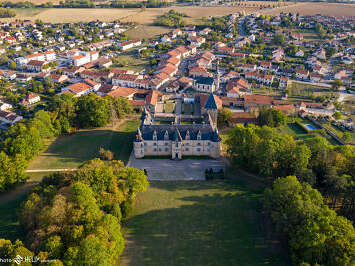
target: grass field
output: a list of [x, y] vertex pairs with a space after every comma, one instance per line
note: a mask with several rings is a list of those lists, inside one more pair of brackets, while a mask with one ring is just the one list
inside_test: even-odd
[[145, 25], [141, 24], [143, 25], [138, 25], [134, 28], [124, 33], [131, 39], [144, 39], [146, 40], [155, 36], [163, 34], [170, 32], [170, 29], [165, 27], [149, 25]]
[[17, 239], [22, 239], [23, 235], [20, 226], [17, 215], [17, 210], [21, 204], [26, 198], [28, 194], [32, 189], [47, 173], [30, 173], [28, 183], [21, 185], [12, 191], [0, 194], [0, 238], [11, 239], [9, 240], [14, 241]]
[[167, 113], [173, 113], [175, 109], [175, 103], [171, 102], [164, 104], [164, 112]]
[[282, 253], [277, 241], [271, 233], [263, 217], [261, 199], [263, 189], [248, 185], [242, 181], [191, 181], [185, 182], [181, 181], [159, 182], [151, 182], [147, 191], [138, 195], [134, 210], [136, 214], [126, 223], [125, 230], [126, 247], [120, 265], [287, 265], [286, 256]]
[[136, 117], [127, 121], [115, 128], [108, 127], [89, 130], [83, 130], [72, 135], [65, 136], [61, 136], [49, 144], [48, 149], [44, 152], [33, 161], [28, 168], [29, 170], [48, 169], [74, 168], [88, 160], [98, 157], [100, 147], [113, 151], [115, 155], [115, 159], [118, 159], [127, 162], [132, 149], [132, 142], [134, 135], [139, 123], [139, 119]]
[[[316, 132], [312, 133], [308, 133], [296, 123], [294, 122], [289, 122], [284, 126], [282, 126], [277, 129], [282, 133], [290, 135], [296, 140], [305, 140], [305, 139], [314, 137], [314, 134], [318, 134], [327, 139], [328, 143], [334, 145], [338, 145], [339, 143], [327, 134], [323, 135], [320, 135], [322, 134]], [[312, 122], [306, 119], [303, 119], [297, 118], [301, 123], [306, 124], [313, 124]], [[316, 127], [318, 126], [313, 125]]]
[[118, 61], [122, 66], [122, 68], [136, 71], [140, 71], [144, 70], [149, 62], [145, 59], [139, 58], [135, 52], [136, 51], [129, 51], [123, 53], [118, 57]]

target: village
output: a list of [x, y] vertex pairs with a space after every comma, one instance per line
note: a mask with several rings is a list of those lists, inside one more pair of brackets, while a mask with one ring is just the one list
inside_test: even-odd
[[6, 2], [0, 7], [3, 18], [0, 23], [0, 213], [0, 262], [22, 264], [52, 263], [59, 265], [353, 265], [354, 259], [355, 119], [355, 19], [351, 11], [355, 6], [344, 1], [340, 3], [255, 1], [184, 1], [102, 2], [70, 0], [53, 3]]
[[[293, 116], [310, 117], [315, 128], [323, 127], [322, 122], [332, 123], [325, 129], [342, 144], [346, 143], [337, 132], [353, 131], [354, 100], [348, 101], [353, 93], [354, 64], [353, 60], [355, 52], [352, 41], [354, 37], [354, 17], [302, 16], [295, 14], [283, 14], [271, 17], [255, 13], [245, 16], [238, 13], [221, 18], [223, 24], [207, 27], [191, 25], [173, 29], [170, 33], [150, 40], [128, 40], [123, 33], [133, 25], [116, 22], [108, 23], [102, 22], [54, 24], [26, 21], [18, 21], [1, 24], [2, 60], [4, 64], [1, 69], [2, 86], [1, 113], [2, 128], [6, 130], [6, 125], [14, 124], [34, 111], [45, 107], [46, 99], [56, 94], [69, 94], [76, 98], [92, 92], [100, 96], [124, 97], [128, 99], [137, 111], [147, 110], [157, 117], [172, 117], [173, 121], [182, 116], [192, 116], [203, 109], [203, 104], [197, 108], [187, 108], [193, 99], [199, 95], [206, 100], [211, 93], [215, 96], [218, 109], [227, 108], [233, 112], [232, 123], [257, 123], [258, 111], [261, 107], [275, 108]], [[141, 69], [132, 68], [125, 62], [119, 62], [119, 58], [126, 54], [131, 58], [145, 59]]]

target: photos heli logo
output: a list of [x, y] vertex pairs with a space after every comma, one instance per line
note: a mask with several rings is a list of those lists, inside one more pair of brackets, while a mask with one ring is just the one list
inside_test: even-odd
[[18, 266], [23, 260], [23, 258], [19, 255], [17, 255], [16, 258], [13, 259], [13, 260]]

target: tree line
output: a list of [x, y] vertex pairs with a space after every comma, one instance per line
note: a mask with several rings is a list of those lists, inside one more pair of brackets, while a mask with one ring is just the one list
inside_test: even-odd
[[0, 8], [0, 18], [7, 18], [14, 17], [16, 16], [16, 12], [13, 10], [5, 8]]
[[22, 204], [19, 212], [20, 222], [24, 229], [26, 247], [18, 240], [12, 244], [9, 240], [0, 239], [0, 258], [13, 258], [17, 255], [26, 256], [36, 255], [41, 260], [55, 260], [54, 265], [115, 265], [124, 248], [124, 241], [121, 230], [121, 222], [128, 218], [132, 212], [132, 207], [137, 193], [147, 190], [148, 184], [147, 178], [143, 170], [127, 167], [120, 161], [104, 162], [99, 159], [94, 159], [80, 166], [76, 172], [54, 173], [46, 177], [42, 181]]
[[336, 214], [336, 212], [328, 208], [320, 192], [313, 188], [307, 183], [303, 183], [299, 182], [296, 176], [289, 176], [284, 178], [280, 178], [275, 181], [271, 189], [266, 189], [264, 194], [265, 200], [265, 208], [270, 215], [277, 228], [288, 236], [289, 240], [289, 245], [292, 259], [295, 265], [325, 265], [334, 266], [353, 265], [355, 258], [355, 231], [351, 222], [345, 218]]
[[[355, 240], [354, 229], [351, 222], [345, 218], [337, 215], [331, 208], [337, 209], [338, 213], [354, 221], [355, 205], [355, 147], [343, 145], [336, 146], [328, 144], [326, 139], [318, 135], [311, 136], [301, 141], [295, 141], [292, 136], [281, 134], [275, 127], [250, 125], [236, 125], [230, 132], [226, 141], [227, 151], [235, 166], [255, 172], [272, 180], [276, 179], [273, 189], [265, 191], [265, 208], [275, 223], [289, 238], [289, 244], [293, 260], [298, 265], [349, 265], [354, 261], [355, 247]], [[309, 202], [311, 197], [315, 197], [317, 203]], [[279, 177], [286, 177], [288, 178], [275, 179]], [[324, 199], [320, 193], [324, 194]]]
[[27, 178], [25, 171], [29, 161], [39, 154], [44, 147], [44, 141], [64, 133], [70, 133], [76, 130], [72, 129], [100, 127], [106, 125], [113, 116], [119, 118], [125, 115], [134, 112], [132, 106], [125, 98], [99, 97], [94, 94], [88, 94], [75, 99], [69, 95], [56, 95], [50, 102], [47, 110], [41, 110], [35, 113], [33, 117], [28, 119], [23, 120], [10, 127], [10, 129], [1, 136], [3, 140], [0, 147], [0, 192], [13, 188], [17, 184], [24, 182]]
[[176, 27], [180, 27], [186, 25], [186, 21], [183, 18], [188, 16], [186, 14], [177, 12], [173, 10], [170, 10], [170, 11], [160, 16], [158, 16], [154, 22], [154, 24], [159, 26]]
[[29, 1], [21, 1], [17, 2], [5, 1], [0, 3], [0, 6], [6, 8], [34, 8], [35, 6], [35, 4]]

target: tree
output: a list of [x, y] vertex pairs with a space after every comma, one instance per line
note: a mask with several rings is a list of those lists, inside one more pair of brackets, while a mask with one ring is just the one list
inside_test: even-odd
[[317, 23], [315, 27], [316, 31], [321, 39], [323, 39], [325, 37], [326, 33], [326, 32], [323, 27], [320, 23]]
[[230, 109], [226, 108], [222, 108], [222, 109], [218, 111], [218, 116], [217, 121], [218, 127], [225, 127], [230, 125], [233, 115], [233, 114]]
[[259, 123], [261, 126], [266, 125], [272, 127], [278, 127], [282, 125], [286, 124], [287, 118], [285, 114], [281, 111], [273, 108], [261, 108], [260, 110], [258, 120], [259, 118]]
[[11, 61], [9, 65], [9, 68], [13, 70], [16, 70], [17, 66], [15, 62], [16, 61]]
[[350, 132], [344, 132], [342, 136], [342, 139], [346, 142], [350, 141], [352, 137]]
[[121, 230], [120, 222], [122, 217], [126, 218], [132, 208], [136, 193], [146, 189], [148, 182], [143, 170], [127, 167], [120, 161], [104, 162], [99, 159], [94, 159], [80, 166], [76, 172], [64, 173], [55, 173], [45, 177], [36, 189], [36, 193], [32, 193], [27, 200], [22, 203], [19, 213], [21, 224], [26, 231], [27, 240], [31, 247], [41, 258], [56, 259], [62, 260], [65, 265], [114, 265], [124, 249], [124, 241]]
[[36, 112], [34, 118], [30, 120], [29, 124], [30, 124], [31, 127], [35, 127], [38, 131], [41, 137], [44, 138], [49, 138], [54, 136], [55, 135], [55, 131], [53, 127], [50, 115], [50, 113], [46, 111], [42, 110]]
[[344, 85], [343, 84], [342, 81], [337, 79], [337, 81], [336, 79], [333, 83], [332, 81], [332, 89], [336, 91], [339, 90], [340, 87]]
[[[20, 240], [16, 240], [13, 244], [10, 240], [0, 239], [0, 257], [3, 259], [9, 259], [13, 260], [15, 258], [19, 255], [23, 258], [28, 257], [26, 256], [32, 257], [34, 256], [33, 252], [32, 252], [26, 248]], [[27, 266], [32, 265], [31, 262], [21, 261], [21, 265], [25, 265]], [[11, 265], [16, 265], [13, 263], [11, 263]]]
[[99, 151], [100, 157], [102, 160], [106, 160], [110, 161], [114, 158], [114, 154], [113, 152], [109, 150], [105, 150], [105, 149], [101, 147]]
[[101, 98], [92, 93], [87, 95], [81, 96], [78, 100], [76, 104], [76, 122], [78, 126], [82, 128], [97, 127], [103, 126], [107, 124], [110, 118], [111, 114], [110, 110], [110, 106], [108, 98]]
[[111, 103], [113, 107], [115, 113], [117, 117], [121, 118], [128, 114], [132, 114], [133, 113], [133, 109], [132, 105], [126, 98], [120, 97], [114, 97], [116, 98], [111, 98]]
[[323, 202], [323, 198], [319, 192], [306, 183], [302, 184], [293, 176], [287, 176], [289, 177], [277, 179], [274, 183], [272, 189], [266, 189], [264, 194], [265, 200], [265, 208], [271, 217], [277, 228], [285, 233], [289, 239], [291, 254], [294, 264], [298, 265], [306, 263], [308, 265], [350, 265], [354, 259], [355, 249], [353, 242], [355, 235], [355, 231], [350, 221], [343, 217], [339, 216], [333, 211], [328, 208]]
[[49, 104], [48, 108], [51, 113], [52, 114], [54, 123], [53, 124], [54, 127], [58, 133], [68, 133], [73, 125], [75, 120], [76, 113], [75, 112], [76, 99], [69, 95], [61, 94], [63, 95], [55, 95], [52, 99], [52, 100]]
[[335, 112], [333, 115], [334, 119], [338, 120], [341, 119], [342, 116], [340, 112]]
[[2, 151], [0, 153], [0, 192], [4, 191], [14, 186], [15, 184], [20, 183], [25, 181], [27, 177], [25, 173], [25, 168], [27, 167], [27, 163], [22, 155], [15, 155], [15, 157], [10, 157]]
[[275, 34], [273, 39], [273, 43], [276, 45], [284, 45], [285, 43], [285, 36], [282, 34]]
[[16, 16], [16, 12], [12, 9], [2, 8], [0, 8], [0, 18], [7, 18], [14, 17]]
[[43, 147], [43, 141], [40, 134], [39, 130], [37, 128], [29, 126], [29, 127], [19, 122], [18, 124], [10, 128], [10, 130], [6, 133], [4, 143], [4, 149], [8, 155], [12, 156], [21, 155], [27, 160], [31, 160], [34, 156], [38, 154]]

